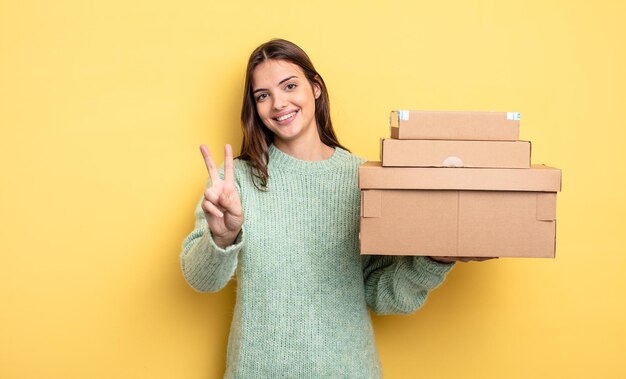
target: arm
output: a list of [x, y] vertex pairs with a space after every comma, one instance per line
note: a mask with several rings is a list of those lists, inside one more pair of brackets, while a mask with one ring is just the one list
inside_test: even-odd
[[203, 198], [196, 208], [195, 214], [196, 218], [195, 228], [182, 243], [181, 266], [183, 275], [188, 284], [197, 291], [204, 292], [215, 292], [221, 290], [233, 276], [237, 265], [237, 257], [244, 244], [244, 233], [243, 228], [232, 245], [222, 248], [216, 245], [206, 220], [201, 205]]
[[237, 265], [237, 256], [243, 245], [243, 212], [239, 195], [239, 189], [235, 179], [232, 151], [230, 145], [226, 145], [224, 166], [223, 170], [218, 170], [206, 146], [202, 145], [200, 149], [204, 158], [210, 180], [202, 198], [196, 209], [196, 222], [194, 230], [183, 242], [183, 251], [181, 255], [181, 267], [186, 280], [195, 290], [215, 292], [223, 288], [233, 275]]
[[443, 263], [437, 262], [428, 257], [388, 256], [373, 256], [362, 256], [366, 302], [377, 314], [406, 314], [414, 312], [422, 306], [426, 299], [429, 291], [437, 287], [444, 279], [446, 275], [454, 265], [454, 263]]

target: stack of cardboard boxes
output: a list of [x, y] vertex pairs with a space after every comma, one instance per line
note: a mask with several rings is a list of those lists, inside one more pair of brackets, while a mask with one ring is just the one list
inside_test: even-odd
[[360, 241], [362, 254], [486, 257], [555, 257], [556, 194], [561, 188], [561, 170], [542, 165], [530, 165], [531, 145], [529, 141], [519, 141], [519, 113], [505, 112], [395, 111], [391, 111], [391, 139], [381, 140], [381, 162], [367, 162], [359, 168], [359, 187], [361, 191], [361, 208]]

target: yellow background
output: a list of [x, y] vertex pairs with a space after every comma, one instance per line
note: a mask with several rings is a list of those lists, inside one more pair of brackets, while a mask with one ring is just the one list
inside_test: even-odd
[[345, 1], [84, 1], [0, 0], [0, 363], [1, 378], [218, 378], [223, 371], [227, 336], [235, 290], [232, 284], [218, 294], [198, 294], [185, 284], [179, 269], [180, 243], [193, 226], [193, 210], [207, 176], [197, 146], [205, 142], [221, 162], [224, 142], [240, 147], [239, 113], [246, 59], [253, 48], [272, 37], [288, 38], [305, 48], [329, 86], [335, 127], [341, 141], [358, 155], [377, 160], [380, 137], [388, 136], [389, 109], [493, 110], [522, 112], [521, 138], [533, 141], [533, 161], [563, 168], [563, 191], [558, 198], [557, 259], [503, 259], [482, 263], [459, 264], [421, 310], [412, 316], [374, 317], [376, 336], [386, 378], [626, 378], [625, 171], [626, 6], [623, 1]]

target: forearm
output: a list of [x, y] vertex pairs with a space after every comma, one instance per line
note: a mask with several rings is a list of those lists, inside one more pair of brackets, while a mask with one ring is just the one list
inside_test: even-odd
[[236, 269], [238, 258], [238, 254], [243, 246], [243, 229], [233, 242], [224, 248], [220, 247], [213, 238], [202, 214], [197, 212], [196, 227], [192, 233], [184, 240], [182, 248], [181, 259], [181, 267], [184, 278], [195, 290], [203, 292], [216, 292], [225, 286], [233, 275]]
[[443, 280], [454, 264], [437, 262], [427, 257], [405, 257], [383, 256], [371, 256], [364, 271], [365, 279], [365, 289], [367, 304], [378, 314], [404, 314], [411, 313], [420, 308], [426, 300], [429, 291], [437, 287]]

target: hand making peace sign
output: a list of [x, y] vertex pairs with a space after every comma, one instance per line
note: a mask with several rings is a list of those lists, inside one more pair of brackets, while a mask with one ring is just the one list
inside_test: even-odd
[[224, 180], [219, 177], [218, 170], [208, 149], [205, 145], [201, 145], [200, 148], [211, 182], [211, 186], [204, 191], [204, 198], [201, 205], [206, 219], [216, 244], [220, 247], [224, 248], [233, 244], [241, 230], [243, 222], [243, 214], [240, 197], [235, 184], [234, 173], [232, 148], [228, 143], [225, 147], [224, 170]]

